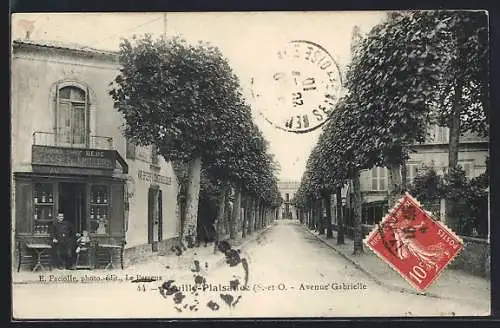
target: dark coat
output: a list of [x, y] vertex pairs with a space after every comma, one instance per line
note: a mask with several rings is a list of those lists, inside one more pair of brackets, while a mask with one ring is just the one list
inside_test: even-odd
[[63, 222], [55, 222], [53, 225], [52, 234], [52, 238], [57, 239], [59, 243], [69, 243], [72, 241], [73, 237], [73, 231], [72, 227], [70, 223], [66, 221], [61, 221]]

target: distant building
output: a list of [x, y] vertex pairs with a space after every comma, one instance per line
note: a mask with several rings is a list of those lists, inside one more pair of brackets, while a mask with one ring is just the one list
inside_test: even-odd
[[[117, 53], [76, 46], [27, 41], [13, 41], [12, 63], [11, 100], [12, 133], [11, 137], [12, 190], [11, 199], [13, 235], [13, 244], [20, 247], [15, 249], [29, 255], [27, 244], [52, 243], [48, 232], [58, 212], [63, 212], [77, 233], [88, 229], [99, 244], [119, 246], [124, 243], [125, 262], [132, 262], [154, 252], [166, 250], [179, 234], [179, 219], [177, 213], [177, 181], [171, 164], [158, 156], [152, 147], [137, 147], [127, 141], [122, 134], [123, 117], [113, 107], [113, 102], [108, 93], [110, 83], [119, 72]], [[104, 252], [103, 262], [108, 261]]]
[[283, 179], [278, 182], [278, 186], [281, 196], [283, 200], [283, 203], [280, 209], [279, 218], [282, 219], [297, 219], [297, 213], [295, 207], [291, 202], [293, 199], [299, 187], [300, 183], [300, 179], [297, 180], [293, 179]]

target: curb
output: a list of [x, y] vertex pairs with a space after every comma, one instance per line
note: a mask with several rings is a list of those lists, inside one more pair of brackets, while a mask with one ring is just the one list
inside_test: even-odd
[[333, 250], [342, 257], [351, 263], [359, 270], [365, 274], [378, 285], [383, 286], [387, 288], [401, 293], [405, 292], [414, 295], [423, 296], [440, 299], [457, 300], [464, 301], [465, 299], [449, 297], [427, 292], [418, 292], [414, 290], [407, 288], [403, 287], [399, 287], [395, 285], [386, 283], [379, 279], [373, 274], [369, 271], [353, 260], [343, 252], [339, 250], [322, 239], [313, 232], [306, 228], [304, 229], [316, 238], [323, 243]]

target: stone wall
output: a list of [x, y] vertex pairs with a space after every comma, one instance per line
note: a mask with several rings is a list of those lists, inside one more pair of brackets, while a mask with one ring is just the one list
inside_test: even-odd
[[464, 243], [464, 248], [462, 251], [449, 266], [449, 268], [459, 269], [473, 275], [490, 278], [490, 244], [484, 239], [461, 236]]
[[158, 252], [152, 252], [152, 244], [144, 244], [131, 247], [124, 249], [124, 267], [126, 267], [135, 264], [142, 263], [146, 262], [159, 255], [164, 255], [173, 254], [170, 249], [173, 245], [177, 243], [177, 236], [169, 239], [159, 242], [158, 247]]

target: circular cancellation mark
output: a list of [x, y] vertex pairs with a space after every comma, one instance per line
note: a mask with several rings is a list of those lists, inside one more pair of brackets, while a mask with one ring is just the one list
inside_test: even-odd
[[329, 114], [336, 104], [340, 96], [342, 81], [340, 69], [337, 63], [325, 48], [314, 42], [302, 40], [294, 40], [287, 43], [283, 48], [276, 52], [274, 57], [267, 61], [266, 67], [261, 76], [252, 79], [252, 95], [261, 114], [266, 120], [277, 128], [285, 131], [297, 133], [306, 133], [317, 129], [327, 121]]

